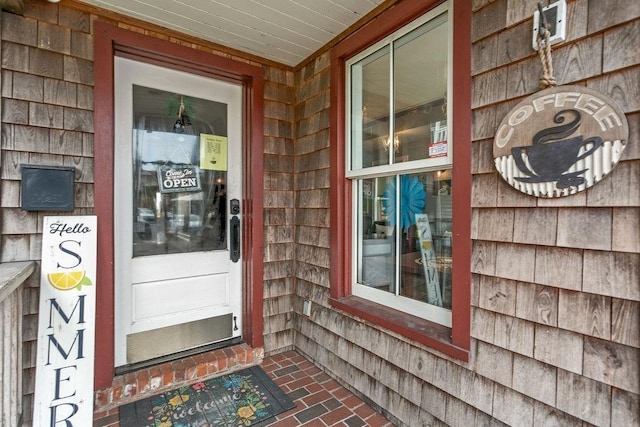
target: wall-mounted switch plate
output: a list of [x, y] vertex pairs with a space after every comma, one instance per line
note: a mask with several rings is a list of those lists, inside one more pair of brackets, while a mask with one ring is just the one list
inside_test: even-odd
[[[550, 33], [549, 43], [553, 45], [554, 44], [564, 41], [566, 37], [566, 0], [558, 0], [542, 9], [546, 19], [547, 27]], [[534, 50], [538, 50], [538, 43], [537, 38], [540, 31], [541, 23], [541, 17], [538, 9], [534, 12], [532, 46]]]
[[303, 314], [306, 316], [310, 316], [311, 312], [311, 301], [309, 300], [304, 300], [303, 307]]

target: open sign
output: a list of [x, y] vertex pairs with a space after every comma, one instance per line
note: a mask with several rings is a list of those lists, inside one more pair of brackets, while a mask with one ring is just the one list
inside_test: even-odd
[[158, 176], [159, 186], [161, 193], [178, 192], [201, 191], [200, 175], [197, 167], [192, 165], [172, 165], [170, 166], [162, 166], [158, 168]]

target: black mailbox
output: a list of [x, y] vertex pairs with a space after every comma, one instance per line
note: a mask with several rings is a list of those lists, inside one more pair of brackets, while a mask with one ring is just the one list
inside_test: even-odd
[[31, 165], [21, 165], [21, 209], [29, 211], [72, 211], [74, 208], [74, 189], [75, 167]]

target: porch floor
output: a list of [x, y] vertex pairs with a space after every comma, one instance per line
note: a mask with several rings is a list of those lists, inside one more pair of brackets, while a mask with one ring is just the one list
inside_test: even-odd
[[296, 405], [294, 409], [279, 415], [269, 426], [287, 427], [292, 426], [347, 426], [351, 427], [368, 426], [394, 426], [392, 423], [305, 358], [293, 350], [272, 357], [266, 358], [261, 366], [267, 373], [292, 399]]
[[[281, 414], [272, 420], [269, 426], [278, 427], [309, 426], [309, 427], [336, 426], [358, 427], [363, 426], [391, 426], [395, 425], [359, 398], [346, 389], [307, 359], [295, 351], [289, 351], [263, 359], [261, 366], [265, 371], [295, 403], [296, 407], [289, 411]], [[94, 425], [109, 427], [119, 427], [117, 409], [109, 411], [103, 419], [94, 419]]]

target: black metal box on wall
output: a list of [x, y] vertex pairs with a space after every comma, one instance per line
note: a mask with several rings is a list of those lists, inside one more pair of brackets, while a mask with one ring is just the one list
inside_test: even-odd
[[75, 168], [71, 167], [32, 165], [21, 165], [21, 209], [29, 211], [72, 211], [74, 208], [74, 188]]

